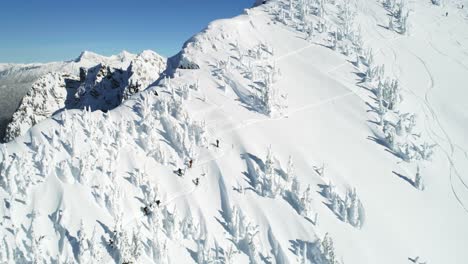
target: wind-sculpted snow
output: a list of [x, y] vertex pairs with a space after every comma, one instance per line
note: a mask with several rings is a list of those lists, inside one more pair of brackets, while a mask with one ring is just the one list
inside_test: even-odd
[[[450, 2], [440, 6], [428, 2], [318, 1], [257, 1], [257, 6], [234, 18], [214, 22], [186, 43], [181, 53], [170, 59], [162, 79], [159, 70], [161, 60], [149, 53], [142, 54], [127, 70], [95, 64], [73, 77], [53, 73], [43, 78], [48, 94], [64, 98], [52, 88], [62, 85], [66, 78], [72, 78], [78, 87], [70, 94], [77, 109], [65, 109], [44, 119], [18, 138], [0, 147], [0, 217], [0, 262], [17, 263], [312, 263], [322, 264], [365, 263], [467, 263], [468, 230], [466, 209], [468, 204], [466, 141], [466, 89], [460, 85], [468, 72], [459, 63], [468, 57], [463, 50], [467, 30], [466, 10]], [[95, 111], [105, 95], [109, 102], [108, 112]], [[85, 53], [80, 60], [96, 57]], [[120, 103], [117, 94], [126, 100]]]

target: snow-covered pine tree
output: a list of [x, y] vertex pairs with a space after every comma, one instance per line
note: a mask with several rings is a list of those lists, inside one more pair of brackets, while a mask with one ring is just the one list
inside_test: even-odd
[[346, 199], [345, 201], [347, 213], [347, 221], [353, 226], [359, 228], [361, 228], [363, 224], [363, 218], [362, 214], [363, 212], [363, 208], [361, 202], [358, 198], [356, 193], [356, 189], [355, 188], [347, 191]]
[[324, 237], [321, 241], [321, 249], [325, 263], [328, 264], [339, 264], [338, 260], [336, 258], [334, 244], [332, 239], [328, 233], [326, 233]]
[[305, 216], [306, 217], [311, 217], [312, 215], [312, 192], [311, 187], [312, 186], [308, 185], [307, 189], [304, 191], [300, 200], [301, 215]]
[[419, 190], [424, 190], [423, 180], [420, 172], [420, 168], [421, 167], [417, 166], [417, 169], [414, 182], [414, 187]]
[[283, 195], [286, 190], [291, 190], [292, 188], [293, 178], [294, 180], [295, 176], [294, 164], [292, 156], [289, 156], [288, 163], [286, 171], [285, 178], [286, 183], [283, 189]]
[[89, 243], [86, 232], [85, 233], [84, 222], [85, 221], [81, 220], [79, 229], [77, 233], [78, 251], [78, 257], [77, 259], [79, 263], [88, 263], [90, 262], [89, 249], [90, 251]]

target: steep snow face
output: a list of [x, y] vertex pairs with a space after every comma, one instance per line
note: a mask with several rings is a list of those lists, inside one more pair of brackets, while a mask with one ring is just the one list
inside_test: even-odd
[[69, 74], [53, 73], [45, 75], [33, 84], [31, 90], [23, 99], [8, 125], [4, 139], [7, 142], [23, 134], [32, 126], [59, 111], [65, 109], [81, 109], [87, 107], [92, 110], [101, 110], [105, 111], [115, 108], [125, 99], [137, 92], [144, 89], [157, 80], [165, 68], [166, 62], [164, 58], [151, 51], [145, 51], [135, 56], [126, 52], [110, 57], [106, 57], [86, 51], [74, 62], [80, 65], [91, 65], [97, 62], [104, 62], [90, 68], [80, 67], [80, 77]]
[[[464, 47], [467, 31], [466, 10], [451, 2], [442, 7], [423, 2], [367, 1], [288, 1], [272, 0], [232, 19], [216, 21], [187, 42], [180, 54], [173, 59], [172, 78], [164, 78], [107, 113], [78, 110], [65, 111], [36, 125], [24, 136], [0, 147], [0, 198], [5, 201], [1, 208], [0, 261], [11, 262], [220, 263], [466, 263], [468, 241], [466, 172], [468, 164], [465, 154], [468, 144], [462, 136], [468, 131], [463, 89], [456, 85], [468, 72], [463, 63], [468, 60]], [[108, 67], [100, 67], [86, 76], [94, 80], [107, 80]]]

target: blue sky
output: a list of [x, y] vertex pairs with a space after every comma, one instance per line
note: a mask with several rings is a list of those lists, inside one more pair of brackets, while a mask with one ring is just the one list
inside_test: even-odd
[[178, 52], [185, 41], [193, 35], [203, 29], [210, 21], [220, 18], [231, 17], [241, 13], [243, 9], [251, 6], [254, 1], [250, 0], [130, 0], [82, 0], [78, 1], [64, 0], [0, 0], [0, 62], [13, 62], [17, 63], [42, 62], [74, 59], [84, 50], [88, 50], [105, 55], [115, 54], [124, 49], [134, 53], [147, 49], [151, 49], [165, 56], [171, 56]]

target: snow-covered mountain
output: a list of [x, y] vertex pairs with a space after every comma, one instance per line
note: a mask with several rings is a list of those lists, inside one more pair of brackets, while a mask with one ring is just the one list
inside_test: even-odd
[[[234, 18], [216, 21], [186, 42], [181, 52], [168, 61], [165, 78], [147, 79], [152, 67], [131, 65], [144, 73], [132, 75], [131, 82], [150, 86], [107, 112], [77, 109], [62, 111], [42, 121], [11, 142], [0, 146], [0, 196], [4, 202], [0, 208], [0, 262], [13, 263], [242, 263], [466, 263], [468, 239], [468, 141], [465, 136], [468, 128], [465, 81], [468, 71], [468, 23], [467, 2], [342, 0], [328, 1], [269, 0]], [[89, 68], [79, 87], [110, 74], [107, 67]], [[42, 81], [53, 84], [64, 75]]]
[[[83, 52], [75, 61], [68, 62], [60, 66], [53, 64], [40, 66], [52, 71], [42, 76], [34, 82], [27, 94], [23, 97], [20, 105], [13, 115], [7, 127], [4, 139], [7, 142], [26, 132], [29, 128], [43, 120], [64, 109], [82, 109], [88, 106], [92, 111], [97, 109], [106, 111], [114, 108], [119, 105], [122, 101], [140, 90], [144, 89], [157, 80], [166, 67], [166, 59], [152, 51], [147, 50], [138, 55], [134, 55], [124, 51], [118, 55], [106, 57], [87, 51]], [[27, 76], [35, 76], [36, 72], [29, 73], [26, 69]], [[6, 73], [7, 78], [11, 78], [13, 74]], [[57, 69], [63, 72], [52, 72]], [[75, 72], [79, 65], [79, 73]], [[19, 68], [18, 72], [24, 71]], [[21, 77], [18, 82], [22, 81]]]
[[6, 128], [11, 119], [13, 114], [17, 109], [22, 99], [27, 93], [38, 79], [47, 74], [53, 72], [57, 73], [61, 72], [78, 76], [80, 67], [90, 68], [101, 63], [117, 68], [121, 68], [126, 69], [132, 59], [136, 56], [125, 51], [121, 52], [120, 54], [108, 57], [103, 56], [87, 51], [83, 51], [79, 57], [73, 60], [64, 62], [21, 64], [0, 64], [0, 90], [2, 94], [0, 98], [0, 139], [3, 139]]

